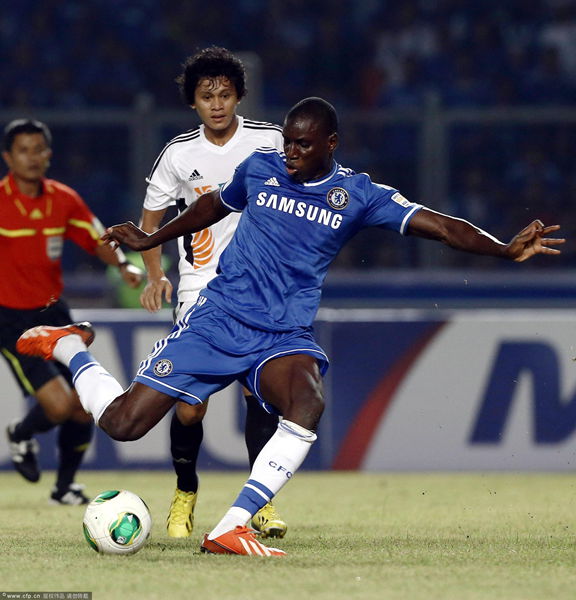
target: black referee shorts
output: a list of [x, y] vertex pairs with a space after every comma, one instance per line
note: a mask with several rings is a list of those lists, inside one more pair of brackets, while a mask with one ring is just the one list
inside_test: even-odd
[[55, 361], [46, 361], [41, 358], [23, 355], [17, 352], [16, 347], [17, 340], [23, 332], [30, 328], [40, 325], [62, 326], [71, 323], [72, 319], [67, 305], [63, 300], [59, 300], [48, 307], [38, 309], [20, 310], [0, 306], [0, 351], [6, 360], [20, 387], [25, 395], [31, 395], [46, 383], [59, 375], [64, 376], [71, 386], [72, 380], [70, 371], [63, 365]]

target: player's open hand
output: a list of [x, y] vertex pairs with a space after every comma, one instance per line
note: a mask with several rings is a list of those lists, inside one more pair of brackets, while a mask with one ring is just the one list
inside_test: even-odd
[[149, 277], [148, 281], [140, 296], [141, 305], [150, 312], [158, 312], [162, 307], [163, 295], [168, 303], [170, 303], [173, 289], [173, 286], [167, 277], [164, 275], [156, 279], [152, 279]]
[[149, 235], [143, 231], [132, 222], [128, 222], [121, 224], [107, 228], [102, 238], [105, 243], [115, 248], [122, 244], [135, 251], [143, 251], [149, 249], [148, 241]]
[[546, 226], [539, 220], [535, 220], [528, 226], [515, 236], [507, 246], [506, 254], [516, 262], [522, 262], [537, 254], [546, 254], [551, 255], [560, 254], [561, 251], [552, 247], [565, 243], [565, 238], [553, 238], [545, 237], [549, 234], [560, 229], [559, 225]]

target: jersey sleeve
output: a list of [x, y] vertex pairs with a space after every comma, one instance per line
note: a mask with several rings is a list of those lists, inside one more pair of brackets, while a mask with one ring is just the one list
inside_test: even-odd
[[181, 193], [181, 182], [176, 171], [171, 162], [171, 154], [169, 149], [165, 149], [160, 155], [156, 161], [149, 176], [145, 179], [148, 184], [143, 205], [144, 209], [155, 211], [163, 209], [175, 204]]
[[224, 184], [220, 190], [221, 201], [226, 207], [235, 212], [241, 212], [245, 207], [247, 203], [247, 196], [246, 177], [249, 165], [253, 155], [251, 155], [237, 166], [231, 179]]
[[69, 196], [69, 207], [65, 238], [73, 242], [90, 254], [94, 254], [97, 247], [102, 244], [101, 237], [104, 232], [104, 228], [99, 219], [95, 216], [82, 199], [77, 193], [72, 192]]
[[168, 208], [170, 206], [176, 204], [176, 198], [171, 196], [154, 184], [147, 179], [148, 184], [145, 197], [143, 204], [143, 208], [152, 211], [157, 211]]
[[422, 205], [411, 202], [401, 195], [399, 191], [394, 188], [382, 184], [374, 183], [368, 179], [366, 186], [365, 193], [367, 201], [367, 205], [364, 226], [375, 226], [387, 229], [395, 230], [404, 235], [406, 234], [409, 221], [416, 212], [422, 208]]
[[284, 147], [283, 144], [283, 136], [281, 132], [279, 131], [274, 130], [272, 134], [273, 139], [272, 140], [272, 147], [273, 147], [281, 152], [282, 152]]

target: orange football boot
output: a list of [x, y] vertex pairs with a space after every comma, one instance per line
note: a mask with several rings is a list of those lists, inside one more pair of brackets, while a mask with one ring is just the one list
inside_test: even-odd
[[259, 542], [254, 535], [255, 531], [244, 526], [237, 526], [236, 528], [225, 533], [212, 540], [208, 540], [208, 534], [205, 534], [201, 547], [201, 552], [216, 554], [227, 554], [257, 556], [287, 556], [284, 551], [266, 546]]
[[96, 336], [92, 324], [86, 321], [61, 327], [47, 326], [37, 326], [26, 331], [17, 339], [16, 349], [22, 354], [34, 356], [38, 356], [46, 360], [52, 360], [54, 348], [60, 338], [70, 335], [79, 335], [87, 347], [91, 344]]

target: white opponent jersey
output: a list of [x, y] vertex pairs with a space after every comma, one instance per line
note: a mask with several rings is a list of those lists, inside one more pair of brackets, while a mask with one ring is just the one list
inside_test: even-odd
[[[223, 146], [218, 146], [208, 141], [204, 132], [204, 125], [175, 137], [164, 148], [157, 159], [147, 180], [148, 185], [143, 208], [151, 211], [160, 210], [176, 204], [180, 212], [195, 201], [203, 194], [219, 188], [233, 176], [235, 168], [258, 148], [276, 148], [281, 150], [283, 145], [282, 130], [280, 126], [246, 119], [238, 115], [238, 127], [233, 137]], [[178, 302], [194, 303], [199, 293], [215, 275], [220, 255], [232, 238], [240, 217], [239, 213], [231, 213], [221, 221], [202, 231], [178, 238], [180, 279], [178, 289]]]

